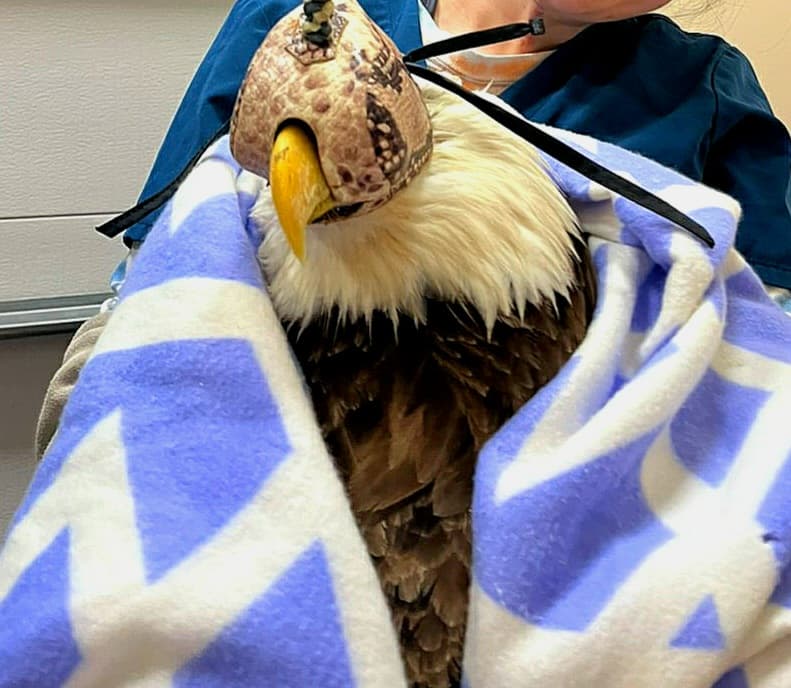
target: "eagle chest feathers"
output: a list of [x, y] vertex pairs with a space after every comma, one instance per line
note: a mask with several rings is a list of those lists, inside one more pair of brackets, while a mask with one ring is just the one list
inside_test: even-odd
[[[371, 319], [339, 324], [336, 315], [290, 332], [290, 339], [311, 390], [314, 406], [329, 450], [346, 485], [350, 502], [389, 604], [411, 685], [417, 688], [458, 686], [467, 613], [471, 547], [470, 511], [474, 469], [480, 447], [559, 370], [584, 337], [592, 294], [577, 290], [556, 309], [547, 301], [540, 307], [527, 305], [523, 319], [515, 315], [498, 318], [490, 334], [476, 310], [453, 303], [431, 300], [426, 305], [426, 324], [402, 321], [395, 330], [389, 316], [376, 312]], [[589, 284], [590, 263], [585, 258], [575, 265], [582, 284]]]
[[[240, 92], [231, 130], [231, 148], [240, 164], [270, 181], [252, 210], [266, 235], [259, 254], [271, 298], [307, 380], [318, 420], [389, 604], [412, 688], [447, 688], [459, 684], [467, 613], [471, 550], [471, 500], [475, 466], [481, 446], [564, 365], [584, 337], [595, 305], [595, 281], [589, 253], [570, 208], [532, 147], [447, 90], [409, 77], [394, 45], [352, 1], [334, 7], [307, 3], [304, 11], [315, 11], [304, 36], [298, 10], [282, 19], [259, 48]], [[318, 31], [322, 40], [312, 46], [305, 42]]]

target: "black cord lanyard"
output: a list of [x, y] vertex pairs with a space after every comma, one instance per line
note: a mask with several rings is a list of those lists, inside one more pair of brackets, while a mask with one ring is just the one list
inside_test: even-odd
[[[540, 128], [515, 115], [498, 105], [471, 92], [447, 78], [417, 63], [436, 56], [514, 39], [530, 34], [538, 35], [544, 32], [543, 21], [535, 20], [526, 23], [512, 24], [452, 37], [415, 49], [402, 58], [411, 73], [434, 83], [454, 93], [543, 152], [589, 179], [686, 230], [711, 249], [716, 244], [708, 231], [697, 222], [654, 194], [606, 168]], [[105, 236], [114, 237], [135, 224], [168, 201], [210, 145], [229, 131], [231, 121], [226, 121], [208, 142], [193, 157], [179, 175], [161, 191], [97, 228]]]
[[152, 196], [142, 201], [126, 211], [103, 224], [96, 227], [96, 231], [112, 239], [131, 227], [162, 206], [174, 195], [178, 188], [198, 162], [209, 147], [230, 130], [230, 119], [228, 119], [197, 152], [190, 160], [182, 171], [164, 188]]

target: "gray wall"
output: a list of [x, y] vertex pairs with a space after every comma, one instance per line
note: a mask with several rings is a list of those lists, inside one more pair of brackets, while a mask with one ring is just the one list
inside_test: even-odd
[[[94, 232], [92, 227], [134, 203], [165, 131], [194, 71], [231, 6], [233, 0], [68, 0], [0, 0], [0, 180], [0, 303], [31, 298], [44, 299], [108, 291], [108, 277], [125, 251], [120, 241], [110, 242]], [[69, 336], [50, 336], [0, 341], [0, 533], [4, 533], [9, 516], [15, 511], [32, 473], [32, 444], [39, 407], [48, 381], [60, 361]]]
[[0, 164], [0, 300], [105, 292], [109, 272], [124, 252], [121, 242], [110, 242], [92, 231], [93, 227], [135, 202], [162, 137], [192, 75], [231, 5], [231, 0], [218, 0], [208, 3], [197, 0], [142, 1], [114, 0], [1, 0], [0, 5], [0, 139], [3, 147]]
[[12, 340], [0, 340], [0, 541], [5, 533], [7, 524], [24, 494], [34, 469], [33, 450], [33, 438], [40, 405], [50, 378], [59, 365], [69, 338], [63, 334]]

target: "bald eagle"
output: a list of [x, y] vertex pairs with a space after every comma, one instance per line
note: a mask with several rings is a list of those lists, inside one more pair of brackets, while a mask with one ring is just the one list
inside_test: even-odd
[[584, 338], [595, 304], [595, 278], [588, 249], [572, 211], [530, 145], [448, 90], [410, 76], [393, 43], [352, 0], [339, 4], [308, 2], [275, 25], [254, 57], [238, 97], [231, 128], [231, 150], [242, 166], [266, 178], [270, 189], [258, 199], [252, 214], [266, 230], [260, 256], [272, 299], [309, 386], [317, 417], [388, 601], [410, 683], [417, 688], [444, 688], [458, 684], [464, 643], [471, 561], [471, 502], [476, 458], [484, 443], [563, 366]]
[[[231, 122], [231, 151], [241, 166], [267, 180], [251, 212], [266, 234], [259, 254], [269, 293], [309, 387], [317, 419], [389, 605], [408, 680], [412, 688], [446, 688], [459, 685], [468, 608], [472, 550], [471, 504], [476, 460], [486, 441], [563, 367], [584, 338], [596, 303], [596, 279], [587, 245], [574, 214], [532, 146], [459, 95], [428, 80], [413, 78], [393, 43], [352, 0], [333, 6], [331, 0], [309, 0], [275, 25], [254, 55], [238, 95]], [[111, 236], [169, 196], [181, 180], [99, 230]], [[78, 349], [93, 341], [108, 319], [104, 313], [79, 340]], [[88, 352], [63, 370], [72, 379]], [[39, 430], [42, 447], [54, 422]]]
[[584, 337], [595, 305], [595, 281], [590, 256], [572, 212], [531, 146], [446, 89], [410, 78], [395, 46], [353, 1], [335, 6], [307, 3], [279, 21], [254, 56], [237, 101], [231, 128], [231, 149], [242, 166], [267, 178], [271, 192], [260, 196], [252, 214], [267, 231], [260, 256], [271, 297], [310, 388], [315, 411], [390, 606], [409, 681], [414, 687], [441, 688], [458, 684], [464, 641], [471, 559], [470, 509], [476, 458], [484, 443], [563, 366]]

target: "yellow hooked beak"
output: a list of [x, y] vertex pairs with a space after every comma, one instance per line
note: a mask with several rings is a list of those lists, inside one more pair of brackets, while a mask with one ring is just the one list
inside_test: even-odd
[[314, 143], [305, 131], [299, 125], [287, 125], [278, 132], [271, 152], [269, 178], [274, 205], [282, 228], [294, 254], [302, 262], [305, 257], [305, 237], [307, 225], [317, 219], [336, 206], [322, 171]]

